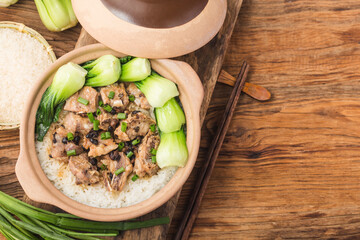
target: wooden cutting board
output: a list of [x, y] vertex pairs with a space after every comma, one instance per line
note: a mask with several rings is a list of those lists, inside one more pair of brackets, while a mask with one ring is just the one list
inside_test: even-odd
[[[216, 83], [218, 78], [229, 42], [231, 36], [242, 4], [242, 0], [228, 0], [228, 10], [224, 25], [218, 34], [207, 45], [193, 53], [175, 59], [184, 61], [190, 64], [198, 74], [203, 83], [205, 92], [203, 104], [201, 110], [201, 122], [203, 123], [212, 95]], [[18, 197], [24, 194], [22, 188], [16, 180], [14, 182], [14, 167], [19, 150], [19, 143], [18, 130], [0, 131], [0, 166], [2, 170], [0, 173], [0, 190], [14, 196]], [[165, 239], [170, 225], [164, 225], [151, 228], [128, 231], [120, 234], [116, 239]], [[180, 193], [179, 191], [174, 197], [161, 207], [154, 211], [140, 218], [145, 219], [164, 216], [168, 216], [172, 219]], [[97, 42], [89, 36], [83, 29], [75, 47], [79, 47]], [[35, 203], [24, 196], [23, 200], [37, 206], [52, 210], [58, 210], [51, 206], [44, 204]], [[16, 19], [0, 19], [3, 20], [9, 20], [16, 21]], [[35, 14], [33, 7], [32, 14]], [[45, 37], [48, 41], [54, 39], [49, 39]]]

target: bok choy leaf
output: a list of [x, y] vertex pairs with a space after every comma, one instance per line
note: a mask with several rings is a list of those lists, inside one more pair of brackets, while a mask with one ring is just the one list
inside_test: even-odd
[[151, 74], [151, 67], [150, 62], [148, 59], [144, 58], [135, 58], [122, 65], [122, 68], [121, 81], [126, 82], [132, 82], [144, 80], [146, 78]]
[[34, 0], [39, 13], [41, 20], [48, 30], [56, 32], [62, 31], [75, 26], [78, 22], [72, 7], [71, 0]]
[[85, 85], [89, 86], [96, 87], [106, 86], [114, 83], [119, 80], [121, 72], [121, 67], [120, 60], [116, 57], [112, 55], [105, 55], [83, 66], [88, 72]]
[[152, 107], [161, 107], [169, 100], [174, 97], [178, 96], [179, 94], [177, 87], [175, 83], [155, 73], [152, 73], [151, 75], [144, 80], [137, 82], [134, 83], [146, 97], [149, 103]]
[[180, 130], [183, 124], [185, 124], [185, 116], [183, 111], [179, 104], [175, 98], [172, 98], [164, 104], [164, 106], [159, 108], [155, 108], [155, 112], [158, 126], [161, 131], [161, 132], [168, 133]]
[[16, 3], [18, 0], [0, 0], [0, 7], [7, 7], [11, 5]]
[[59, 68], [54, 77], [51, 85], [47, 89], [43, 95], [38, 108], [36, 115], [36, 120], [35, 131], [38, 135], [37, 137], [38, 141], [42, 141], [50, 126], [52, 122], [56, 122], [60, 113], [61, 109], [65, 102], [65, 100], [82, 88], [85, 82], [85, 77], [88, 72], [78, 65], [71, 62]]
[[180, 130], [175, 132], [167, 133], [161, 133], [161, 139], [160, 144], [157, 150], [156, 157], [157, 163], [160, 168], [169, 167], [167, 166], [172, 166], [185, 167], [188, 157], [188, 151], [186, 143], [186, 137], [184, 133], [183, 129]]

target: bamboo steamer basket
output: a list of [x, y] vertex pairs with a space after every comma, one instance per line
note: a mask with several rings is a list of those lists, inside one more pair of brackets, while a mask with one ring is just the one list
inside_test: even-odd
[[[38, 41], [43, 45], [48, 55], [52, 62], [56, 62], [56, 57], [54, 52], [53, 52], [52, 48], [44, 38], [43, 36], [33, 29], [30, 28], [21, 23], [14, 22], [8, 21], [0, 21], [0, 28], [8, 28], [16, 30], [22, 33], [28, 34], [32, 37], [36, 39]], [[0, 130], [4, 130], [15, 129], [20, 127], [20, 119], [18, 122], [14, 123], [0, 122]]]

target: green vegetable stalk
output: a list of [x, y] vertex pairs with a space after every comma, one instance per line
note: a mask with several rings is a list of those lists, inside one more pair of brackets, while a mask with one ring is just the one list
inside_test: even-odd
[[112, 55], [104, 55], [96, 60], [89, 63], [83, 66], [88, 72], [85, 85], [89, 86], [96, 87], [106, 86], [114, 83], [119, 80], [121, 72], [121, 67], [120, 60], [116, 57]]
[[174, 97], [178, 96], [179, 94], [177, 87], [175, 83], [155, 73], [153, 73], [145, 79], [141, 81], [137, 82], [134, 83], [146, 97], [149, 103], [152, 107], [161, 107], [169, 100]]
[[18, 0], [0, 0], [0, 7], [7, 7], [11, 5], [16, 3]]
[[71, 0], [35, 0], [36, 5], [41, 19], [43, 23], [47, 28], [48, 30], [56, 32], [62, 31], [75, 26], [78, 22], [72, 7]]
[[43, 95], [39, 106], [36, 115], [36, 120], [35, 131], [38, 135], [38, 141], [42, 141], [50, 126], [52, 122], [56, 122], [60, 113], [61, 109], [65, 102], [65, 100], [82, 88], [85, 82], [85, 77], [88, 72], [78, 65], [71, 62], [59, 68], [54, 77], [51, 85], [47, 89]]
[[183, 124], [185, 124], [185, 116], [183, 111], [179, 104], [176, 100], [177, 99], [173, 98], [171, 99], [165, 103], [163, 107], [157, 108], [155, 110], [156, 117], [158, 126], [161, 131], [161, 132], [168, 133], [180, 130]]
[[[100, 222], [84, 220], [70, 214], [59, 214], [50, 212], [25, 203], [0, 191], [0, 233], [2, 233], [8, 237], [8, 239], [15, 239], [28, 240], [37, 239], [34, 234], [42, 236], [44, 239], [61, 240], [73, 239], [100, 240], [97, 236], [104, 237], [118, 236], [120, 230], [121, 231], [140, 228], [150, 227], [158, 225], [167, 224], [170, 222], [168, 217], [158, 218], [142, 221], [116, 222]], [[20, 221], [13, 217], [13, 215], [17, 216]]]
[[151, 74], [151, 67], [150, 62], [148, 59], [144, 58], [135, 58], [125, 63], [122, 67], [121, 81], [126, 82], [132, 82], [144, 80], [146, 78]]
[[157, 164], [158, 164], [160, 168], [168, 167], [169, 166], [173, 166], [184, 167], [187, 161], [188, 157], [188, 151], [186, 143], [186, 137], [182, 129], [176, 132], [166, 133], [161, 133], [161, 140], [156, 155]]

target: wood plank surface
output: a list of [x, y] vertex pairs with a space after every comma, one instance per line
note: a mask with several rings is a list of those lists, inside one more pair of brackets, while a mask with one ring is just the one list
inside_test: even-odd
[[[251, 65], [249, 81], [267, 88], [272, 94], [272, 101], [263, 103], [257, 102], [244, 94], [240, 100], [206, 193], [192, 235], [194, 239], [360, 239], [360, 133], [358, 129], [360, 122], [360, 75], [359, 71], [360, 57], [360, 3], [355, 0], [332, 1], [294, 0], [244, 0], [243, 5], [231, 41], [223, 68], [235, 77], [243, 58]], [[203, 130], [201, 158], [206, 150], [231, 89], [219, 84], [215, 89]], [[196, 176], [192, 175], [183, 189], [174, 219], [180, 219]], [[171, 233], [176, 232], [176, 223], [173, 222]]]
[[[227, 15], [224, 25], [217, 36], [206, 46], [199, 50], [191, 54], [178, 58], [191, 64], [203, 81], [205, 92], [205, 96], [201, 112], [201, 121], [203, 122], [217, 79], [221, 69], [227, 47], [241, 6], [242, 0], [228, 0], [229, 9]], [[58, 57], [71, 50], [75, 45], [74, 39], [79, 37], [80, 26], [62, 33], [50, 33], [43, 27], [37, 14], [35, 6], [32, 1], [25, 1], [25, 0], [7, 9], [0, 9], [0, 21], [4, 20], [21, 22], [33, 28], [43, 34], [44, 36], [54, 48], [55, 52]], [[0, 182], [0, 190], [4, 191], [14, 196], [21, 198], [24, 194], [20, 186], [17, 182], [14, 172], [14, 167], [19, 149], [19, 141], [18, 137], [10, 140], [9, 138], [18, 135], [18, 130], [0, 132], [0, 143], [3, 142], [0, 146], [1, 163], [6, 169], [3, 177], [0, 173], [0, 177], [11, 179], [11, 182]], [[165, 239], [169, 226], [159, 226], [151, 228], [139, 230], [127, 231], [122, 233], [117, 239]], [[180, 192], [175, 196], [166, 204], [155, 211], [143, 217], [145, 219], [162, 216], [169, 216], [171, 219], [175, 210], [177, 202]], [[78, 47], [95, 42], [83, 34], [80, 38], [76, 46]], [[56, 211], [57, 209], [50, 206], [33, 202], [25, 196], [23, 199], [27, 202], [45, 208]], [[8, 149], [13, 150], [14, 155], [9, 155]]]
[[[335, 1], [331, 0], [314, 1], [310, 0], [244, 0], [242, 8], [233, 34], [224, 65], [225, 69], [235, 77], [244, 58], [251, 66], [249, 77], [250, 82], [266, 87], [272, 94], [272, 101], [262, 103], [245, 95], [241, 97], [211, 179], [191, 235], [193, 239], [360, 239], [360, 133], [357, 129], [360, 122], [360, 44], [360, 5], [358, 0]], [[222, 84], [217, 84], [204, 125], [199, 160], [189, 180], [183, 188], [167, 239], [172, 239], [185, 208], [199, 168], [204, 157], [230, 92], [231, 88]], [[13, 168], [18, 151], [17, 144], [17, 131], [0, 132], [0, 190], [22, 197], [22, 192], [13, 173]], [[26, 1], [19, 0], [21, 14], [26, 14]], [[13, 17], [12, 12], [5, 14], [0, 11], [0, 18]], [[38, 30], [42, 29], [30, 20], [27, 24]], [[72, 49], [77, 39], [68, 37], [72, 44], [67, 51]], [[47, 38], [54, 39], [60, 36], [47, 33]], [[52, 44], [60, 48], [55, 40]]]

